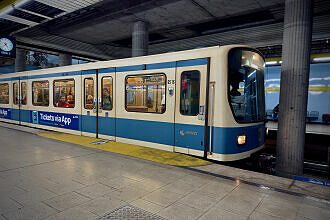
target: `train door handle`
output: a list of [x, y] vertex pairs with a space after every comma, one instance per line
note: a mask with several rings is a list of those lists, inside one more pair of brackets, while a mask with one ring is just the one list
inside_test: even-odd
[[97, 106], [97, 98], [94, 98], [93, 101], [93, 112], [96, 113], [97, 109], [96, 110]]
[[204, 120], [205, 118], [205, 113], [204, 115], [205, 111], [205, 105], [200, 105], [199, 108], [199, 112], [198, 119], [200, 120]]
[[101, 113], [102, 111], [102, 100], [100, 96], [98, 99], [98, 112]]

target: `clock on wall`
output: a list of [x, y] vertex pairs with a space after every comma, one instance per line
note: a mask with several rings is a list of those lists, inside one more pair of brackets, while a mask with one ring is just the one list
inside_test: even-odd
[[0, 56], [15, 58], [16, 52], [16, 43], [15, 38], [11, 37], [6, 37], [0, 36]]

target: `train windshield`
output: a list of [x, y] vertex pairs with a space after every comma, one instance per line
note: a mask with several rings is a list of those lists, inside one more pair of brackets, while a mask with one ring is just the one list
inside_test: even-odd
[[228, 63], [229, 67], [228, 71], [229, 101], [236, 121], [240, 123], [263, 121], [265, 116], [264, 74], [264, 60], [260, 54], [248, 49], [234, 48], [229, 52]]

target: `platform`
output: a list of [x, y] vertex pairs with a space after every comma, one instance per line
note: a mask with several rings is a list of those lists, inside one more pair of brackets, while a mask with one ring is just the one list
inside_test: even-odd
[[[66, 140], [56, 140], [40, 136], [46, 136], [44, 131], [0, 123], [0, 219], [115, 219], [133, 216], [143, 216], [149, 219], [330, 219], [330, 187], [322, 186], [248, 171], [207, 162], [203, 165], [199, 164], [202, 160], [191, 160], [189, 166], [169, 165], [162, 161], [156, 161], [142, 155], [138, 158], [133, 155], [127, 156], [119, 152], [115, 153], [98, 147], [84, 146], [83, 141], [78, 144], [65, 142]], [[179, 154], [177, 158], [185, 158], [189, 160], [188, 156]]]
[[[325, 135], [330, 135], [330, 128], [329, 124], [313, 123], [306, 123], [306, 133], [318, 134]], [[277, 130], [278, 128], [278, 122], [274, 121], [267, 121], [266, 126], [269, 130]]]

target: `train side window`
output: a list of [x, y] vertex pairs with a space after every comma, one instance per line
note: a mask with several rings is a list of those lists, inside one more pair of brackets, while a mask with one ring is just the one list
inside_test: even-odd
[[166, 108], [166, 102], [165, 104], [166, 96], [166, 78], [165, 74], [162, 73], [158, 74], [150, 74], [144, 75], [126, 76], [126, 102], [125, 106], [127, 111], [132, 112], [160, 113], [161, 114], [165, 112]]
[[49, 106], [49, 81], [33, 81], [32, 84], [32, 98], [33, 96], [32, 104], [35, 106]]
[[113, 106], [113, 84], [112, 77], [103, 77], [102, 80], [102, 85], [101, 83], [102, 91], [102, 109], [105, 110], [112, 110]]
[[2, 83], [4, 84], [0, 84], [0, 104], [9, 104], [9, 84], [7, 83]]
[[75, 92], [74, 94], [75, 88], [75, 83], [74, 79], [66, 79], [64, 80], [55, 80], [54, 83], [53, 87], [54, 91], [53, 104], [55, 107], [70, 108], [74, 108], [75, 104]]
[[84, 83], [84, 94], [85, 98], [84, 105], [85, 109], [93, 109], [94, 91], [94, 79], [92, 78], [85, 78]]
[[22, 105], [26, 105], [27, 103], [27, 89], [26, 82], [21, 82], [21, 98], [22, 96], [21, 103]]
[[19, 92], [18, 83], [13, 83], [13, 102], [16, 106], [17, 105], [19, 104], [19, 94], [18, 94]]
[[193, 71], [186, 71], [182, 72], [181, 77], [181, 81], [180, 102], [180, 113], [183, 115], [195, 116], [198, 115], [199, 111], [200, 89], [200, 72], [196, 70], [191, 70]]

